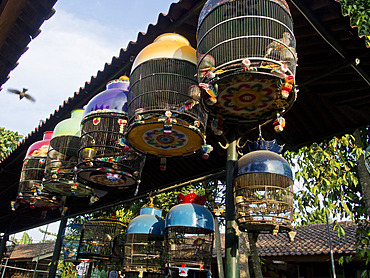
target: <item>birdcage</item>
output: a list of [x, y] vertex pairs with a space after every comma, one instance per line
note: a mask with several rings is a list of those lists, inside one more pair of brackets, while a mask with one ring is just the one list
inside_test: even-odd
[[63, 258], [64, 262], [80, 263], [80, 262], [77, 258], [77, 253], [80, 241], [83, 224], [75, 223], [67, 225], [63, 231], [62, 236], [62, 246]]
[[162, 277], [163, 273], [164, 263], [163, 257], [165, 221], [161, 218], [162, 214], [162, 211], [151, 206], [152, 207], [141, 208], [140, 215], [133, 219], [129, 224], [126, 231], [126, 235], [124, 257], [124, 269], [127, 276], [133, 275], [134, 278], [138, 274], [148, 273], [157, 274], [158, 277]]
[[189, 203], [181, 203], [173, 207], [166, 216], [165, 229], [165, 263], [170, 272], [174, 272], [183, 277], [187, 277], [192, 272], [210, 274], [214, 233], [214, 220], [211, 212], [202, 205], [196, 203], [196, 194], [191, 193], [191, 198], [184, 198], [179, 202], [191, 202]]
[[18, 194], [15, 202], [12, 202], [12, 209], [15, 209], [18, 204], [21, 203], [28, 205], [32, 208], [38, 207], [44, 210], [60, 208], [62, 205], [60, 196], [51, 193], [43, 188], [42, 180], [44, 179], [45, 164], [47, 156], [47, 152], [50, 144], [50, 140], [52, 136], [52, 132], [45, 132], [43, 135], [43, 139], [32, 144], [28, 149], [24, 160], [20, 178]]
[[207, 114], [199, 104], [200, 90], [197, 86], [197, 82], [194, 76], [196, 72], [196, 52], [190, 45], [187, 39], [177, 34], [167, 33], [156, 38], [153, 43], [144, 48], [137, 56], [132, 67], [130, 78], [129, 105], [128, 109], [129, 125], [127, 136], [129, 142], [134, 148], [143, 153], [160, 157], [172, 157], [189, 155], [201, 149], [205, 142], [205, 131], [207, 120]]
[[83, 224], [79, 246], [77, 254], [77, 259], [90, 259], [114, 261], [123, 261], [124, 241], [124, 233], [126, 226], [123, 222], [113, 219], [100, 219], [87, 222]]
[[234, 174], [234, 191], [237, 222], [241, 231], [247, 231], [270, 233], [286, 232], [291, 230], [292, 217], [294, 196], [293, 191], [293, 180], [292, 171], [286, 160], [280, 155], [270, 150], [263, 149], [259, 149], [246, 154], [239, 159]]
[[127, 76], [119, 79], [111, 81], [107, 84], [107, 89], [96, 96], [87, 104], [81, 124], [81, 136], [79, 154], [77, 175], [79, 181], [92, 187], [105, 190], [108, 189], [131, 189], [140, 178], [140, 174], [144, 163], [145, 156], [138, 153], [128, 146], [125, 141], [124, 134], [127, 122], [127, 96], [129, 84]]
[[199, 85], [202, 89], [203, 103], [207, 111], [215, 117], [220, 116], [227, 122], [243, 122], [247, 123], [260, 122], [281, 117], [292, 105], [296, 98], [295, 78], [297, 59], [295, 38], [293, 32], [293, 23], [289, 8], [285, 0], [208, 0], [200, 13], [197, 32], [197, 72]]
[[91, 196], [92, 194], [92, 189], [85, 185], [77, 182], [75, 170], [78, 159], [78, 153], [80, 138], [80, 126], [84, 109], [77, 109], [72, 111], [71, 118], [62, 121], [54, 128], [53, 135], [50, 141], [50, 145], [47, 156], [45, 170], [45, 176], [43, 181], [43, 185], [48, 191], [58, 193], [58, 194], [68, 196], [73, 195], [78, 197]]

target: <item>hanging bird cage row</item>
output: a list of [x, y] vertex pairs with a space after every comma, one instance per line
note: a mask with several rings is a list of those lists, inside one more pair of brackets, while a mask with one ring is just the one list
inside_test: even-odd
[[187, 195], [180, 194], [178, 198], [179, 204], [171, 208], [167, 214], [165, 221], [161, 218], [161, 211], [153, 207], [153, 205], [141, 209], [140, 215], [132, 220], [128, 226], [126, 232], [124, 259], [124, 268], [125, 272], [128, 277], [135, 277], [145, 274], [149, 277], [161, 277], [166, 269], [169, 275], [179, 275], [186, 278], [191, 273], [205, 274], [209, 278], [212, 257], [212, 253], [214, 229], [214, 220], [212, 214], [202, 205], [205, 201], [205, 196], [198, 196], [192, 192]]
[[126, 226], [123, 222], [113, 219], [102, 219], [100, 220], [95, 220], [83, 223], [83, 226], [77, 256], [78, 259], [91, 259], [115, 261], [123, 261], [124, 233]]

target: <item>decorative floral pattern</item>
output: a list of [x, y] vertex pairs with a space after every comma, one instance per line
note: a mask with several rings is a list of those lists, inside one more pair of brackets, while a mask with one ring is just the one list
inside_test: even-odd
[[93, 119], [93, 123], [94, 125], [98, 125], [100, 123], [101, 119], [100, 117], [97, 117]]
[[178, 149], [182, 147], [186, 146], [189, 140], [187, 136], [183, 133], [173, 128], [171, 133], [164, 133], [163, 128], [157, 128], [149, 130], [143, 134], [143, 139], [145, 143], [157, 149], [165, 149], [169, 150]]
[[277, 81], [273, 79], [257, 79], [253, 77], [250, 77], [244, 80], [239, 79], [237, 80], [233, 79], [230, 83], [222, 84], [222, 90], [218, 97], [218, 105], [220, 105], [226, 113], [234, 115], [252, 118], [255, 118], [273, 109], [276, 105], [275, 103], [277, 90]]

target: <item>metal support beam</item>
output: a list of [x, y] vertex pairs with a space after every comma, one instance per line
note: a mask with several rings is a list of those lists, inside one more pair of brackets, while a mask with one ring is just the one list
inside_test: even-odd
[[238, 156], [236, 149], [236, 142], [235, 135], [233, 135], [230, 143], [227, 150], [226, 173], [226, 232], [225, 239], [226, 261], [226, 278], [239, 278], [239, 258], [238, 241], [238, 237], [234, 228], [235, 224], [235, 207], [234, 203], [233, 182], [233, 176], [234, 168], [236, 164]]
[[62, 220], [61, 218], [59, 228], [58, 232], [55, 245], [52, 259], [51, 264], [49, 269], [49, 273], [48, 278], [54, 278], [56, 274], [58, 263], [62, 245], [62, 238], [63, 230], [65, 229], [68, 218], [66, 217], [62, 217]]
[[141, 194], [131, 198], [124, 200], [120, 200], [116, 202], [113, 202], [104, 206], [93, 208], [86, 210], [82, 213], [80, 212], [72, 214], [69, 214], [70, 219], [71, 218], [84, 214], [92, 213], [96, 211], [101, 210], [126, 203], [141, 199], [148, 198], [151, 196], [154, 196], [158, 194], [170, 192], [170, 191], [175, 190], [182, 187], [196, 183], [199, 183], [203, 181], [225, 176], [225, 170], [220, 170], [220, 171], [202, 176], [198, 178], [175, 184], [168, 184], [164, 186], [160, 189], [152, 191], [147, 193]]
[[[325, 41], [338, 53], [343, 60], [347, 60], [351, 57], [343, 47], [336, 37], [329, 31], [327, 29], [322, 23], [309, 8], [307, 8], [303, 1], [297, 0], [288, 0], [306, 19], [308, 23], [312, 26], [323, 39]], [[350, 65], [361, 77], [369, 86], [370, 84], [370, 76], [360, 67], [358, 63]]]
[[0, 246], [0, 263], [6, 251], [6, 243], [9, 239], [9, 234], [4, 234], [1, 241]]

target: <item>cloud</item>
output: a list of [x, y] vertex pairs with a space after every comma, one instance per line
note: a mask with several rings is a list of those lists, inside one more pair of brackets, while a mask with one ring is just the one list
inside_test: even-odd
[[[10, 73], [10, 79], [3, 85], [3, 89], [0, 93], [0, 126], [26, 135], [37, 127], [40, 121], [45, 119], [67, 99], [90, 79], [97, 74], [98, 70], [103, 70], [106, 62], [110, 63], [113, 56], [118, 56], [121, 48], [126, 48], [130, 40], [136, 41], [139, 30], [145, 32], [150, 22], [156, 24], [159, 12], [167, 12], [172, 1], [168, 0], [155, 1], [149, 0], [132, 1], [108, 0], [103, 5], [101, 0], [80, 0], [71, 2], [58, 1], [55, 7], [56, 11], [55, 15], [41, 25], [42, 32], [29, 45], [29, 50], [19, 59], [19, 66]], [[36, 98], [36, 104], [31, 103], [24, 99], [19, 101], [17, 96], [5, 92], [9, 88], [28, 88], [31, 95]]]
[[[117, 42], [112, 43], [107, 36], [107, 27], [101, 25], [93, 20], [81, 20], [70, 14], [59, 10], [53, 17], [42, 26], [42, 33], [33, 41], [29, 45], [29, 49], [19, 60], [20, 65], [11, 74], [10, 80], [4, 85], [4, 89], [0, 95], [0, 109], [8, 112], [6, 128], [26, 134], [30, 132], [38, 125], [40, 120], [44, 120], [62, 103], [89, 80], [99, 69], [103, 69], [105, 62], [110, 62], [113, 56], [118, 55], [121, 47]], [[12, 95], [5, 92], [7, 88], [24, 88], [28, 88], [30, 94], [36, 98], [36, 104], [30, 103], [26, 100], [19, 101], [16, 95]], [[0, 118], [0, 126], [4, 126], [3, 122]]]

